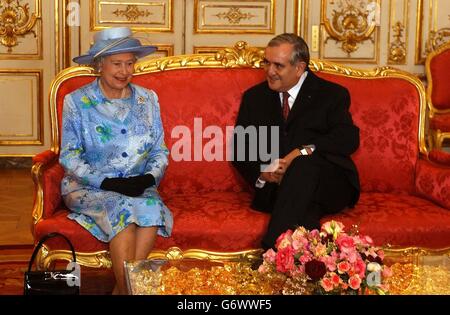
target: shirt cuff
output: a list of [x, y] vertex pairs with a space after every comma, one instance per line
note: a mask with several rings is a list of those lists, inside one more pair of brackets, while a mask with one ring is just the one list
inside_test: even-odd
[[258, 188], [263, 188], [266, 182], [267, 181], [262, 180], [259, 178], [258, 178], [255, 184], [255, 187]]

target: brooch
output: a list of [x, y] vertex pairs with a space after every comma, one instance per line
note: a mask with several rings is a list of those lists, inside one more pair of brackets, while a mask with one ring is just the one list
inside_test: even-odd
[[145, 98], [143, 96], [139, 96], [137, 99], [137, 103], [140, 104], [144, 104], [145, 102]]

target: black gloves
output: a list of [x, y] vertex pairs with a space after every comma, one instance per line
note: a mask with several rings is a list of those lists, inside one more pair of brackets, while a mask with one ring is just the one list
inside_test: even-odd
[[120, 193], [127, 196], [134, 197], [140, 196], [144, 192], [146, 188], [155, 185], [155, 180], [152, 174], [146, 174], [148, 175], [143, 175], [125, 178], [105, 178], [102, 182], [100, 188], [104, 190], [113, 191]]

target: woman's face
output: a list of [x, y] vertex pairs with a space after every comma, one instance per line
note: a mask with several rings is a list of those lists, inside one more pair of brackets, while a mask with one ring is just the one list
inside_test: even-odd
[[103, 87], [107, 93], [120, 96], [123, 89], [127, 87], [131, 80], [134, 71], [134, 67], [136, 60], [136, 56], [132, 53], [122, 53], [104, 57], [102, 61], [99, 66], [99, 73], [100, 71]]

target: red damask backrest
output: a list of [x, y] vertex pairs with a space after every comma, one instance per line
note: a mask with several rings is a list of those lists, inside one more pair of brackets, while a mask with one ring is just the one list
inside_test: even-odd
[[419, 154], [419, 121], [421, 109], [421, 96], [416, 86], [405, 79], [388, 77], [388, 78], [379, 77], [370, 79], [350, 77], [325, 73], [317, 73], [321, 77], [342, 85], [349, 90], [351, 97], [351, 111], [354, 122], [360, 129], [360, 148], [352, 156], [359, 170], [362, 191], [373, 192], [413, 193], [416, 162]]
[[427, 57], [426, 66], [427, 78], [429, 86], [428, 91], [433, 107], [439, 110], [450, 109], [450, 90], [449, 86], [450, 74], [450, 43], [447, 44], [439, 48]]
[[[319, 76], [342, 85], [349, 89], [351, 97], [351, 110], [355, 123], [360, 128], [361, 146], [353, 156], [359, 171], [363, 191], [410, 193], [414, 192], [414, 171], [419, 152], [419, 143], [418, 139], [421, 97], [417, 86], [405, 79], [397, 77], [383, 77], [369, 78], [345, 76], [327, 72], [318, 72]], [[191, 132], [191, 152], [195, 151], [194, 141], [202, 141], [201, 150], [209, 140], [201, 135], [207, 126], [218, 126], [225, 135], [226, 127], [234, 125], [242, 94], [246, 89], [264, 80], [264, 73], [261, 69], [251, 68], [207, 68], [197, 69], [182, 68], [171, 70], [136, 75], [133, 82], [153, 90], [158, 94], [160, 104], [166, 143], [171, 151], [174, 143], [179, 141], [180, 134], [171, 134], [183, 125]], [[172, 154], [161, 188], [163, 194], [186, 193], [200, 193], [208, 191], [240, 191], [248, 188], [224, 155], [222, 161], [207, 162], [202, 152], [196, 152], [201, 161], [174, 161]], [[61, 113], [63, 96], [93, 79], [93, 77], [75, 77], [64, 81], [59, 87], [57, 97], [59, 125]], [[198, 119], [196, 127], [201, 133], [194, 133], [194, 119]], [[192, 152], [191, 159], [195, 157]]]

